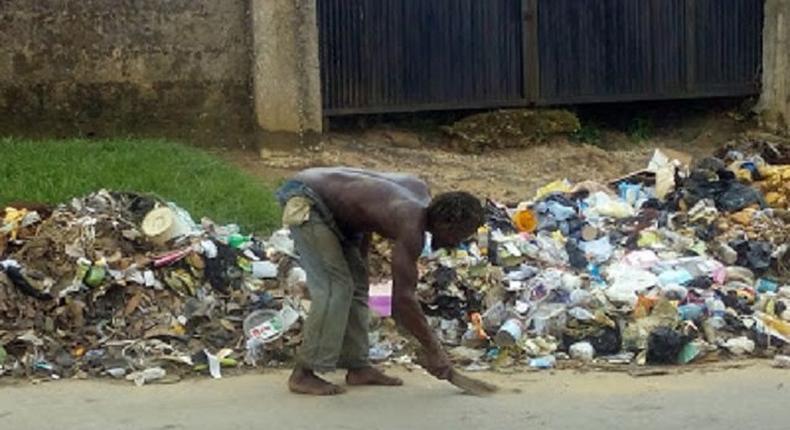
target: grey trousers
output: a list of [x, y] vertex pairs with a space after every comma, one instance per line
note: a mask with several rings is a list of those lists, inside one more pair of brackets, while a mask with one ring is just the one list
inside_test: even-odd
[[368, 291], [369, 287], [367, 263], [360, 253], [360, 240], [348, 241], [339, 239], [334, 221], [328, 220], [312, 207], [308, 221], [290, 227], [296, 250], [300, 257], [300, 263], [307, 276], [307, 286], [312, 299], [308, 317], [303, 328], [303, 340], [298, 359], [300, 366], [319, 372], [332, 371], [339, 367], [349, 369], [366, 367], [370, 365], [368, 360], [369, 348], [368, 332], [369, 326]]

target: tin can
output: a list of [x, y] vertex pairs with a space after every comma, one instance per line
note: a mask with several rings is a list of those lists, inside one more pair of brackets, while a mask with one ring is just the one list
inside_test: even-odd
[[508, 320], [501, 326], [494, 339], [496, 344], [500, 347], [506, 347], [514, 345], [523, 335], [524, 325], [520, 320], [514, 318]]

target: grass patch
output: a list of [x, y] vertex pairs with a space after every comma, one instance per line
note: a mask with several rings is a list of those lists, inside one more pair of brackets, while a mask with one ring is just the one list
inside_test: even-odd
[[586, 123], [582, 123], [581, 127], [575, 132], [572, 135], [575, 140], [579, 142], [588, 144], [592, 145], [596, 145], [600, 144], [603, 134], [602, 130], [597, 124], [588, 122]]
[[628, 128], [628, 133], [632, 141], [637, 143], [645, 141], [651, 138], [654, 133], [654, 127], [653, 122], [650, 118], [643, 116], [638, 116], [630, 121]]
[[112, 190], [154, 193], [183, 207], [198, 221], [203, 217], [208, 217], [220, 223], [237, 223], [246, 231], [265, 233], [279, 227], [279, 210], [270, 188], [257, 179], [202, 150], [162, 140], [130, 139], [96, 140], [28, 140], [0, 137], [0, 208], [12, 201], [37, 202], [55, 204], [104, 188]]

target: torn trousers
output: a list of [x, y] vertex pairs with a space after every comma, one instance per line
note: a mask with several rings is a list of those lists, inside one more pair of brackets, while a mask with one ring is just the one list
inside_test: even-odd
[[292, 180], [284, 184], [277, 192], [278, 201], [283, 208], [283, 224], [289, 227], [301, 265], [307, 275], [307, 286], [312, 300], [307, 319], [303, 326], [303, 341], [297, 357], [299, 365], [318, 372], [326, 372], [339, 368], [354, 369], [370, 366], [368, 356], [369, 352], [368, 265], [361, 252], [362, 235], [347, 237], [338, 227], [331, 212], [317, 194], [304, 183]]

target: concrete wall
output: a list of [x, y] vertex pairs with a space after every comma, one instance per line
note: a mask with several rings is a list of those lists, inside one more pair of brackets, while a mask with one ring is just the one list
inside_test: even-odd
[[322, 109], [316, 0], [252, 0], [251, 5], [254, 39], [254, 59], [255, 109], [258, 122], [262, 129], [272, 132], [292, 132], [312, 134], [322, 131]]
[[790, 133], [790, 0], [766, 0], [764, 35], [763, 40], [763, 88], [760, 100], [756, 109], [761, 115], [762, 120], [765, 126], [777, 132]]
[[252, 39], [248, 0], [0, 0], [0, 134], [114, 135], [130, 132], [140, 133], [204, 135], [204, 131], [243, 131], [253, 128], [252, 71]]

